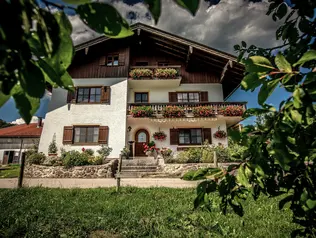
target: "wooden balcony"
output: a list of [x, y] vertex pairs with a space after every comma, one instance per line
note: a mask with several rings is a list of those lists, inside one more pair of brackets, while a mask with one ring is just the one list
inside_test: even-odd
[[[174, 103], [128, 103], [127, 113], [132, 116], [132, 112], [133, 108], [138, 107], [146, 106], [151, 108], [152, 113], [151, 117], [161, 118], [166, 117], [164, 114], [165, 111], [168, 106], [175, 106], [181, 108], [181, 111], [185, 111], [180, 117], [215, 117], [219, 116], [230, 117], [241, 117], [243, 112], [246, 110], [246, 102], [197, 102], [179, 103]], [[199, 116], [199, 112], [203, 111], [202, 112], [201, 116]], [[138, 116], [141, 117], [148, 117], [146, 116]], [[205, 111], [207, 111], [207, 116], [206, 115]]]
[[172, 87], [176, 87], [180, 85], [181, 81], [181, 65], [175, 65], [173, 66], [134, 66], [130, 67], [129, 74], [129, 86], [132, 88], [145, 88], [152, 87], [159, 88]]

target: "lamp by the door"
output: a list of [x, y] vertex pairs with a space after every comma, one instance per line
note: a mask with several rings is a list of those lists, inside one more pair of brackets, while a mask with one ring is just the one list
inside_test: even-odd
[[127, 130], [128, 128], [128, 132], [130, 132], [132, 128], [131, 126], [128, 126]]

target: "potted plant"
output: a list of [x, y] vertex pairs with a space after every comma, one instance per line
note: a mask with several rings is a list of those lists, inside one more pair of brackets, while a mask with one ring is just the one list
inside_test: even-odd
[[155, 71], [155, 77], [160, 78], [170, 78], [172, 79], [178, 77], [178, 73], [176, 69], [170, 68], [157, 68]]
[[54, 136], [50, 144], [49, 143], [48, 151], [48, 155], [51, 156], [57, 156], [57, 153], [58, 149], [56, 143], [55, 134]]
[[160, 152], [162, 156], [164, 159], [168, 159], [172, 154], [173, 151], [169, 148], [168, 147], [164, 148], [165, 147], [161, 148]]
[[165, 140], [167, 136], [163, 131], [158, 131], [160, 132], [156, 132], [153, 134], [153, 138], [156, 140], [163, 141]]
[[153, 71], [151, 69], [137, 68], [136, 69], [132, 69], [129, 74], [130, 77], [134, 79], [148, 78], [152, 78], [153, 76]]
[[220, 108], [219, 110], [219, 114], [225, 116], [242, 116], [244, 111], [244, 110], [243, 106], [236, 106], [232, 105], [230, 106], [225, 106]]
[[213, 107], [211, 106], [197, 106], [199, 107], [195, 107], [192, 111], [193, 115], [196, 117], [211, 117], [215, 115], [215, 111]]
[[166, 118], [178, 118], [183, 117], [185, 116], [185, 112], [183, 108], [179, 106], [175, 106], [169, 105], [170, 106], [166, 106], [163, 111], [163, 116]]
[[213, 134], [213, 137], [217, 139], [223, 139], [227, 137], [227, 133], [225, 131], [221, 130], [220, 131], [220, 126], [217, 131]]
[[156, 146], [154, 141], [152, 141], [147, 144], [143, 144], [144, 148], [144, 153], [148, 156], [154, 156], [156, 158], [158, 154], [159, 149]]
[[151, 106], [135, 106], [137, 107], [133, 107], [131, 111], [131, 115], [134, 117], [151, 117], [153, 113], [153, 108], [152, 110]]

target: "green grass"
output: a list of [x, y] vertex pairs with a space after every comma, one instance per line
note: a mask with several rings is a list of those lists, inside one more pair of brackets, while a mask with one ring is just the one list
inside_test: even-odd
[[230, 211], [227, 216], [221, 214], [218, 207], [218, 199], [215, 199], [212, 212], [201, 210], [193, 210], [193, 201], [195, 197], [194, 189], [151, 188], [145, 189], [128, 187], [122, 189], [119, 195], [112, 189], [52, 189], [44, 188], [4, 189], [0, 190], [0, 237], [101, 237], [208, 237], [289, 237], [292, 230], [297, 227], [291, 223], [291, 211], [287, 208], [283, 211], [278, 210], [277, 198], [270, 199], [263, 197], [256, 202], [251, 199], [245, 204], [245, 216], [241, 218]]
[[20, 165], [8, 165], [10, 166], [2, 167], [0, 168], [5, 168], [5, 170], [0, 169], [0, 179], [3, 178], [17, 178], [19, 175], [20, 169]]

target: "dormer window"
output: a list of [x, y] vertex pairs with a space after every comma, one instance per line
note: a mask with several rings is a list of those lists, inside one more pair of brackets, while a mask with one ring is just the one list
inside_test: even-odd
[[107, 58], [107, 66], [118, 66], [119, 64], [119, 56], [117, 55], [108, 55]]

